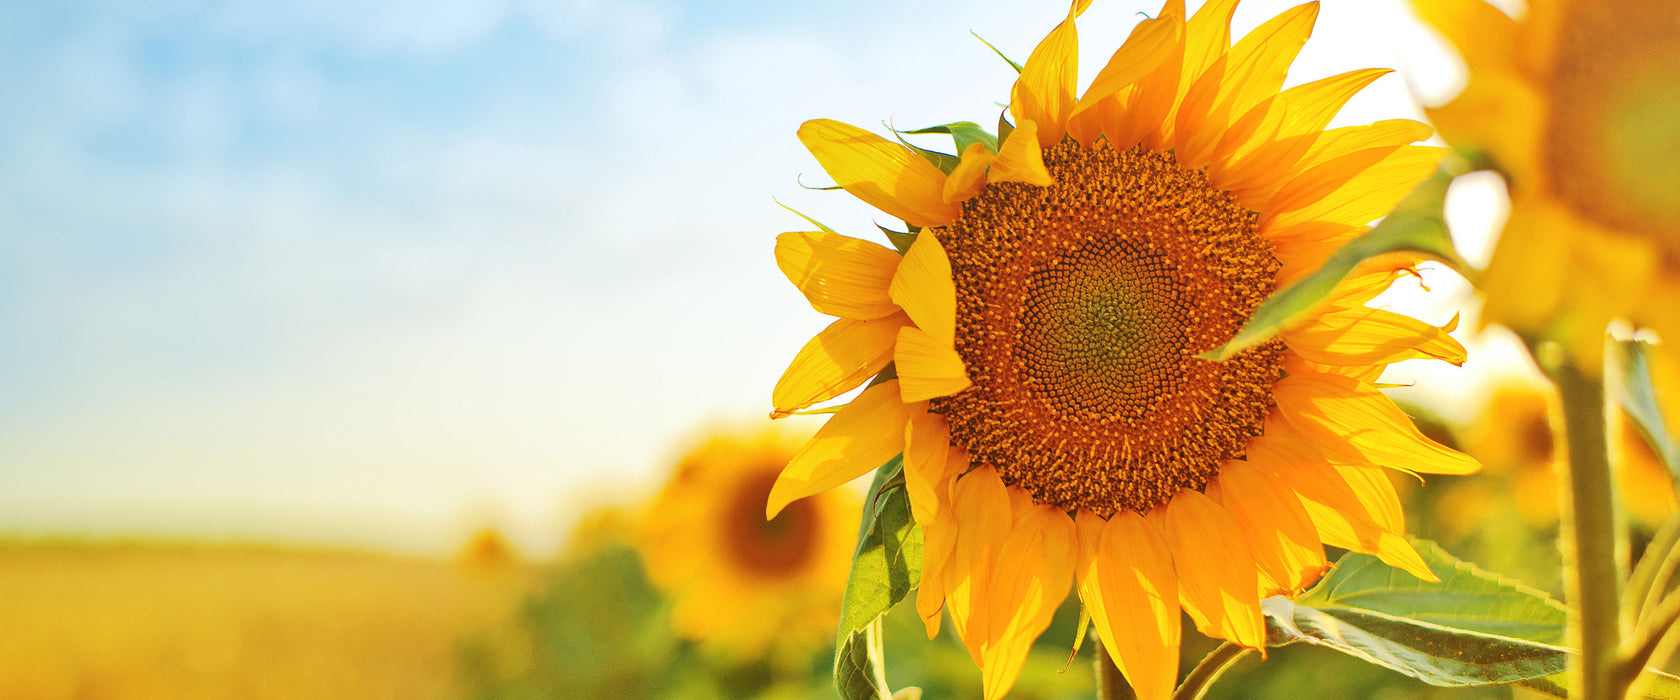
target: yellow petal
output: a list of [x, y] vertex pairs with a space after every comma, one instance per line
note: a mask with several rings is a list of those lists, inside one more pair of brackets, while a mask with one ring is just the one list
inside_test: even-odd
[[1017, 124], [1030, 121], [1039, 125], [1038, 146], [1047, 147], [1058, 143], [1065, 134], [1065, 126], [1075, 104], [1078, 56], [1075, 18], [1084, 11], [1087, 2], [1075, 2], [1067, 18], [1048, 34], [1030, 54], [1012, 90], [1010, 112]]
[[767, 518], [772, 518], [791, 502], [841, 485], [873, 470], [902, 452], [904, 447], [904, 427], [909, 418], [910, 408], [901, 401], [898, 381], [892, 380], [867, 388], [834, 416], [796, 453], [772, 487], [767, 504]]
[[1465, 348], [1448, 334], [1456, 319], [1447, 327], [1437, 327], [1401, 314], [1362, 306], [1319, 314], [1307, 324], [1282, 331], [1279, 335], [1293, 351], [1310, 361], [1333, 365], [1359, 365], [1386, 364], [1408, 359], [1440, 359], [1460, 366], [1467, 358]]
[[949, 260], [933, 230], [923, 230], [906, 253], [889, 286], [889, 297], [906, 312], [919, 328], [944, 345], [954, 346], [955, 302], [955, 289]]
[[1266, 436], [1249, 441], [1248, 462], [1270, 475], [1281, 485], [1296, 493], [1324, 543], [1353, 551], [1375, 554], [1382, 560], [1426, 580], [1438, 580], [1400, 532], [1384, 529], [1367, 505], [1368, 493], [1361, 497], [1343, 474], [1303, 443], [1301, 438], [1284, 425], [1268, 423]]
[[1081, 510], [1078, 525], [1082, 555], [1079, 571], [1079, 592], [1104, 645], [1140, 700], [1166, 700], [1172, 693], [1177, 676], [1181, 628], [1178, 585], [1172, 554], [1162, 535], [1142, 515], [1122, 510], [1107, 521]]
[[798, 131], [798, 137], [836, 183], [858, 198], [893, 216], [920, 227], [945, 225], [960, 216], [960, 207], [943, 199], [946, 175], [935, 166], [906, 148], [862, 129], [832, 120], [819, 119], [805, 122]]
[[1510, 63], [1515, 55], [1514, 44], [1517, 26], [1511, 17], [1483, 0], [1411, 0], [1413, 11], [1455, 46], [1468, 64], [1479, 69], [1485, 66]]
[[1345, 479], [1366, 510], [1384, 530], [1396, 533], [1404, 533], [1404, 514], [1399, 498], [1387, 473], [1378, 467], [1334, 465], [1334, 469]]
[[1273, 396], [1279, 412], [1301, 433], [1316, 444], [1344, 444], [1358, 452], [1368, 464], [1419, 473], [1466, 474], [1479, 470], [1481, 465], [1475, 459], [1439, 444], [1421, 434], [1402, 410], [1381, 392], [1361, 382], [1337, 375], [1301, 373], [1285, 377], [1274, 386]]
[[1289, 171], [1319, 138], [1325, 126], [1352, 96], [1392, 69], [1362, 69], [1348, 72], [1297, 86], [1284, 91], [1269, 105], [1258, 105], [1250, 110], [1259, 123], [1249, 128], [1241, 128], [1242, 120], [1221, 141], [1209, 170], [1210, 180], [1218, 187], [1232, 191], [1240, 201], [1265, 203], [1283, 182], [1279, 175]]
[[981, 466], [958, 478], [952, 490], [952, 510], [959, 527], [951, 555], [942, 572], [942, 586], [946, 594], [945, 606], [955, 629], [974, 660], [982, 658], [982, 642], [988, 638], [988, 629], [992, 623], [991, 607], [987, 605], [993, 565], [999, 551], [1008, 537], [1012, 524], [1010, 498], [1005, 485], [990, 466]]
[[915, 327], [904, 327], [899, 330], [894, 360], [904, 400], [908, 403], [956, 394], [972, 385], [960, 356], [950, 345], [941, 343], [925, 332]]
[[1258, 597], [1258, 574], [1252, 557], [1237, 523], [1225, 509], [1200, 492], [1184, 488], [1170, 502], [1150, 513], [1149, 517], [1160, 523], [1174, 560], [1180, 587], [1180, 601], [1202, 633], [1263, 651], [1265, 638]]
[[1358, 153], [1329, 161], [1303, 174], [1300, 186], [1294, 182], [1277, 196], [1283, 201], [1288, 191], [1288, 204], [1278, 204], [1270, 220], [1280, 227], [1304, 221], [1327, 221], [1360, 226], [1388, 213], [1420, 182], [1434, 171], [1445, 152], [1444, 148], [1421, 146], [1403, 146], [1373, 164], [1366, 162]]
[[896, 252], [876, 243], [833, 233], [832, 232], [786, 232], [777, 237], [775, 255], [778, 266], [819, 312], [844, 318], [869, 319], [885, 317], [899, 311], [888, 295], [888, 286], [901, 258]]
[[920, 581], [916, 597], [916, 606], [918, 614], [923, 620], [929, 640], [935, 638], [939, 632], [945, 597], [943, 570], [953, 550], [957, 535], [957, 525], [951, 510], [947, 508], [925, 522], [918, 512], [918, 519], [923, 529], [923, 562]]
[[892, 360], [899, 330], [910, 322], [906, 315], [898, 313], [886, 318], [870, 320], [839, 319], [821, 332], [803, 347], [773, 389], [773, 417], [781, 417], [821, 401], [836, 397], [855, 388], [881, 371]]
[[1182, 39], [1182, 23], [1170, 19], [1158, 18], [1144, 21], [1135, 26], [1127, 40], [1118, 48], [1075, 106], [1069, 118], [1069, 128], [1081, 142], [1089, 146], [1094, 143], [1096, 134], [1105, 126], [1106, 122], [1095, 122], [1083, 127], [1086, 133], [1082, 136], [1075, 127], [1090, 111], [1106, 100], [1116, 97], [1119, 91], [1142, 81], [1156, 71], [1167, 58], [1173, 56]]
[[1249, 544], [1261, 577], [1261, 595], [1292, 594], [1302, 590], [1318, 578], [1327, 566], [1322, 544], [1312, 521], [1295, 493], [1278, 484], [1260, 468], [1242, 461], [1230, 461], [1222, 465], [1219, 476], [1208, 484], [1206, 493], [1231, 513]]
[[1157, 19], [1170, 24], [1174, 38], [1163, 51], [1161, 63], [1140, 81], [1101, 101], [1095, 110], [1103, 111], [1101, 129], [1115, 150], [1126, 150], [1142, 142], [1152, 149], [1162, 150], [1171, 130], [1170, 116], [1176, 104], [1181, 74], [1183, 70], [1186, 32], [1182, 0], [1168, 0]]
[[982, 670], [983, 694], [986, 700], [1002, 698], [1014, 685], [1033, 642], [1048, 627], [1055, 612], [1066, 596], [1072, 583], [1077, 546], [1073, 521], [1062, 510], [1049, 506], [1029, 504], [1013, 510], [1014, 525], [998, 555], [986, 604], [991, 622], [981, 656], [975, 660]]
[[999, 154], [986, 174], [989, 183], [1018, 182], [1039, 186], [1048, 186], [1055, 183], [1044, 164], [1038, 137], [1039, 129], [1036, 122], [1023, 119], [1000, 147]]
[[1309, 2], [1286, 11], [1270, 19], [1238, 42], [1231, 50], [1210, 109], [1198, 130], [1181, 132], [1182, 149], [1179, 153], [1180, 162], [1198, 166], [1206, 163], [1211, 156], [1215, 145], [1235, 118], [1270, 96], [1277, 94], [1291, 63], [1311, 32], [1318, 14], [1318, 2]]
[[950, 461], [950, 437], [948, 424], [942, 416], [927, 412], [924, 406], [912, 411], [906, 426], [906, 445], [904, 453], [903, 471], [913, 513], [918, 523], [925, 525], [940, 513], [945, 499], [941, 497], [948, 485], [947, 467]]
[[948, 203], [959, 203], [975, 196], [984, 190], [986, 173], [997, 156], [980, 143], [971, 143], [964, 151], [958, 164], [948, 176], [941, 197]]

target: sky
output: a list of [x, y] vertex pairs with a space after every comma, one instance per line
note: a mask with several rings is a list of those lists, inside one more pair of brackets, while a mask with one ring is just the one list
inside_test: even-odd
[[[776, 200], [856, 236], [887, 220], [841, 193], [803, 189], [829, 181], [793, 136], [802, 120], [825, 116], [871, 128], [995, 120], [1014, 73], [970, 32], [1020, 61], [1067, 10], [1050, 2], [685, 3], [650, 0], [298, 0], [72, 0], [0, 7], [0, 293], [0, 534], [284, 539], [436, 554], [450, 551], [473, 526], [496, 525], [534, 554], [552, 552], [573, 520], [597, 502], [628, 502], [655, 485], [687, 444], [718, 426], [753, 426], [768, 413], [770, 388], [799, 347], [826, 324], [774, 268], [774, 235], [805, 226]], [[1398, 0], [1325, 0], [1316, 32], [1290, 74], [1289, 85], [1368, 65], [1402, 68], [1353, 100], [1337, 124], [1420, 116], [1415, 100], [1449, 97], [1463, 73]], [[1079, 25], [1086, 82], [1155, 0], [1098, 0]], [[1473, 260], [1500, 219], [1493, 183], [1469, 183], [1448, 208]], [[1428, 321], [1445, 323], [1463, 288], [1440, 272], [1430, 294], [1410, 299]], [[1241, 33], [1294, 3], [1246, 0], [1234, 21]]]

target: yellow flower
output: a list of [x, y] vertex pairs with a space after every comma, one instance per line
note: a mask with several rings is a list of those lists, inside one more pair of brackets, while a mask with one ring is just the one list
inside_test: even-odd
[[[1467, 435], [1467, 452], [1487, 465], [1488, 476], [1508, 479], [1508, 486], [1498, 490], [1514, 501], [1518, 513], [1532, 526], [1543, 527], [1558, 522], [1558, 476], [1563, 455], [1556, 451], [1552, 422], [1552, 394], [1543, 383], [1508, 378], [1495, 385]], [[1631, 520], [1651, 530], [1680, 509], [1668, 471], [1625, 414], [1615, 410], [1610, 421], [1612, 460], [1619, 501]], [[1467, 531], [1477, 527], [1475, 513], [1457, 513], [1443, 502], [1441, 510], [1453, 519], [1463, 518], [1453, 529]]]
[[1412, 0], [1416, 11], [1459, 49], [1470, 75], [1465, 89], [1453, 101], [1429, 112], [1444, 137], [1457, 147], [1485, 151], [1507, 178], [1512, 209], [1484, 281], [1488, 318], [1527, 333], [1543, 333], [1555, 322], [1586, 367], [1596, 367], [1607, 322], [1619, 318], [1653, 329], [1671, 342], [1680, 338], [1680, 314], [1674, 313], [1674, 300], [1680, 297], [1680, 167], [1680, 49], [1680, 14], [1672, 0], [1529, 0], [1527, 16], [1519, 22], [1480, 0]]
[[1307, 320], [1223, 363], [1196, 357], [1229, 339], [1270, 292], [1310, 272], [1432, 173], [1442, 153], [1411, 142], [1430, 136], [1430, 127], [1405, 119], [1325, 131], [1344, 102], [1387, 70], [1358, 70], [1280, 91], [1285, 74], [1316, 20], [1316, 2], [1290, 9], [1231, 46], [1228, 25], [1237, 0], [1212, 0], [1187, 21], [1182, 1], [1170, 0], [1157, 18], [1141, 22], [1085, 92], [1076, 98], [1076, 22], [1084, 1], [1031, 53], [1011, 93], [1014, 127], [994, 154], [983, 141], [967, 146], [949, 175], [907, 148], [830, 119], [806, 122], [798, 136], [840, 187], [920, 231], [904, 253], [825, 230], [780, 235], [776, 261], [818, 311], [840, 317], [802, 349], [773, 392], [775, 415], [790, 413], [876, 380], [839, 411], [789, 463], [770, 494], [769, 514], [858, 477], [902, 452], [907, 490], [925, 540], [918, 606], [932, 636], [946, 611], [982, 674], [987, 699], [1008, 693], [1032, 644], [1074, 582], [1105, 646], [1144, 700], [1167, 698], [1175, 681], [1182, 607], [1203, 633], [1259, 649], [1265, 644], [1259, 597], [1300, 592], [1326, 569], [1322, 543], [1372, 553], [1423, 578], [1432, 573], [1404, 538], [1401, 506], [1382, 467], [1433, 473], [1470, 473], [1477, 463], [1422, 436], [1398, 407], [1371, 384], [1389, 363], [1420, 357], [1463, 362], [1464, 350], [1444, 329], [1365, 304], [1405, 272], [1407, 261], [1363, 269], [1342, 283]]
[[678, 633], [744, 658], [790, 649], [821, 647], [832, 637], [855, 537], [859, 499], [852, 493], [841, 489], [792, 505], [768, 523], [763, 516], [766, 499], [781, 468], [799, 443], [774, 430], [754, 436], [715, 435], [683, 458], [669, 482], [647, 508], [637, 539], [651, 580], [674, 598], [673, 624]]

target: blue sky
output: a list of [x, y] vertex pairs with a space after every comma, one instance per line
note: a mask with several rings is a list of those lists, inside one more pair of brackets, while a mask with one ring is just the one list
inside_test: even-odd
[[[0, 263], [0, 532], [278, 537], [444, 552], [476, 521], [494, 521], [537, 552], [549, 550], [582, 506], [654, 484], [675, 452], [706, 426], [755, 421], [767, 411], [769, 389], [794, 351], [824, 323], [777, 274], [770, 255], [775, 233], [801, 227], [772, 197], [863, 236], [873, 215], [839, 194], [801, 190], [795, 179], [825, 180], [792, 135], [801, 120], [824, 115], [862, 125], [994, 120], [1013, 73], [968, 34], [971, 29], [1021, 59], [1066, 10], [1051, 3], [864, 3], [310, 0], [292, 3], [163, 0], [0, 4]], [[1292, 83], [1368, 65], [1409, 66], [1425, 78], [1387, 77], [1343, 113], [1346, 124], [1415, 114], [1407, 88], [1450, 83], [1452, 68], [1396, 1], [1329, 0]], [[1099, 65], [1152, 1], [1099, 0], [1081, 27], [1087, 65]], [[1248, 0], [1236, 22], [1247, 29], [1292, 3]]]

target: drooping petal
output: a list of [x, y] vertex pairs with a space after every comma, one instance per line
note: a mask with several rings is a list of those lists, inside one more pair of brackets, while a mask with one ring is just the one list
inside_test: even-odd
[[941, 343], [917, 327], [906, 326], [900, 328], [893, 356], [904, 400], [908, 403], [955, 394], [972, 385], [961, 358], [950, 345]]
[[772, 392], [773, 416], [780, 417], [852, 390], [882, 370], [892, 360], [900, 329], [909, 325], [909, 318], [901, 312], [885, 318], [867, 320], [839, 319], [821, 332], [803, 347], [778, 382]]
[[1031, 503], [1029, 499], [1012, 499], [1021, 502], [1013, 506], [1014, 525], [997, 558], [988, 597], [984, 604], [990, 608], [988, 634], [982, 645], [981, 656], [975, 659], [982, 671], [983, 693], [986, 700], [995, 700], [1007, 694], [1018, 677], [1032, 643], [1048, 626], [1057, 608], [1065, 598], [1073, 581], [1077, 546], [1073, 521], [1059, 508]]
[[955, 325], [955, 290], [949, 258], [932, 230], [923, 230], [905, 254], [889, 286], [889, 297], [905, 311], [916, 326], [947, 347], [954, 345]]
[[911, 408], [902, 402], [897, 380], [890, 380], [866, 389], [830, 419], [794, 456], [773, 485], [767, 501], [767, 518], [772, 518], [791, 502], [841, 485], [873, 470], [902, 452], [904, 447], [904, 427], [909, 418]]
[[1327, 566], [1322, 544], [1310, 517], [1293, 492], [1278, 484], [1260, 468], [1242, 461], [1228, 461], [1223, 465], [1217, 478], [1209, 483], [1206, 493], [1228, 511], [1236, 521], [1249, 544], [1260, 574], [1262, 595], [1291, 594], [1302, 590], [1318, 578]]
[[871, 319], [884, 317], [899, 311], [888, 295], [888, 286], [900, 260], [898, 253], [876, 243], [829, 232], [786, 232], [777, 237], [775, 255], [778, 266], [819, 312], [844, 318]]
[[922, 618], [929, 639], [935, 638], [940, 630], [941, 616], [945, 601], [944, 568], [952, 553], [957, 537], [957, 524], [951, 508], [946, 508], [924, 522], [918, 512], [918, 518], [923, 530], [923, 564], [916, 599], [917, 613]]
[[943, 570], [942, 588], [946, 593], [945, 607], [959, 636], [973, 659], [982, 659], [982, 642], [988, 638], [989, 629], [993, 623], [992, 609], [988, 604], [993, 565], [1010, 532], [1013, 522], [1008, 490], [991, 466], [981, 466], [958, 478], [952, 490], [952, 510], [959, 527], [950, 558]]
[[915, 226], [940, 226], [955, 220], [961, 213], [959, 206], [948, 202], [942, 197], [947, 176], [929, 162], [903, 146], [856, 127], [832, 120], [819, 119], [805, 122], [798, 131], [798, 137], [836, 183], [858, 198]]
[[1122, 510], [1107, 521], [1081, 510], [1078, 525], [1081, 548], [1079, 571], [1079, 592], [1104, 645], [1140, 700], [1165, 700], [1171, 696], [1177, 676], [1181, 628], [1178, 583], [1170, 548], [1155, 526], [1137, 513]]
[[1180, 601], [1202, 633], [1263, 651], [1265, 636], [1259, 605], [1257, 569], [1237, 523], [1225, 509], [1204, 494], [1191, 489], [1183, 489], [1166, 504], [1151, 512], [1148, 517], [1160, 523], [1174, 560], [1180, 586]]
[[1043, 162], [1039, 139], [1035, 136], [1041, 132], [1036, 122], [1029, 120], [1022, 120], [1001, 146], [997, 157], [987, 172], [987, 183], [1018, 182], [1039, 186], [1048, 186], [1055, 183]]
[[1273, 395], [1278, 409], [1300, 433], [1317, 444], [1342, 443], [1357, 451], [1368, 464], [1419, 473], [1466, 474], [1479, 470], [1481, 465], [1475, 459], [1439, 444], [1422, 435], [1399, 407], [1381, 392], [1356, 380], [1336, 375], [1299, 373], [1284, 378], [1275, 385]]
[[1065, 126], [1075, 104], [1078, 57], [1075, 19], [1089, 6], [1089, 0], [1075, 0], [1066, 19], [1043, 39], [1029, 56], [1011, 92], [1010, 112], [1017, 124], [1029, 121], [1039, 124], [1038, 145], [1045, 148], [1059, 142], [1065, 134]]
[[1448, 334], [1456, 325], [1456, 319], [1446, 327], [1437, 327], [1402, 314], [1362, 306], [1320, 314], [1307, 324], [1283, 331], [1279, 334], [1292, 351], [1311, 361], [1333, 365], [1358, 365], [1387, 364], [1408, 359], [1440, 359], [1460, 366], [1467, 358], [1466, 349]]
[[951, 451], [949, 427], [944, 417], [926, 411], [924, 406], [922, 410], [912, 411], [906, 426], [906, 445], [903, 456], [906, 487], [913, 513], [918, 523], [925, 525], [938, 515], [947, 499], [942, 495], [948, 488], [947, 468], [949, 464]]
[[997, 156], [982, 143], [971, 143], [964, 151], [958, 164], [949, 175], [942, 192], [942, 198], [949, 203], [959, 203], [975, 196], [984, 190], [988, 169]]

